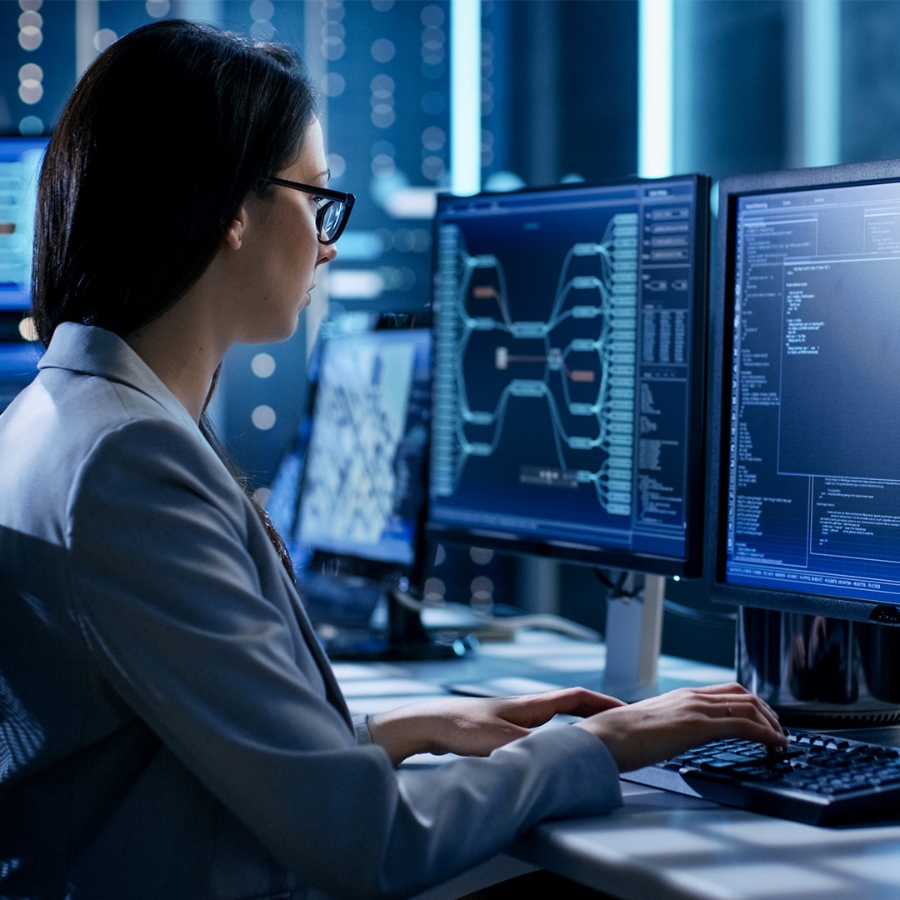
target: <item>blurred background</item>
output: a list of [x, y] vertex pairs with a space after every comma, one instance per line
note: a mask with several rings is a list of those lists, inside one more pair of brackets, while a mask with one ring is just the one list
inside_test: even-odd
[[[95, 55], [121, 35], [153, 19], [179, 17], [208, 21], [257, 39], [287, 42], [301, 50], [320, 88], [332, 187], [357, 194], [354, 216], [294, 338], [281, 345], [235, 347], [226, 360], [214, 411], [220, 434], [264, 502], [281, 457], [296, 435], [306, 405], [308, 357], [322, 321], [348, 314], [422, 311], [430, 301], [431, 223], [436, 191], [470, 193], [577, 180], [597, 181], [698, 171], [713, 176], [900, 156], [900, 85], [894, 56], [900, 43], [900, 2], [890, 0], [251, 0], [0, 0], [0, 134], [48, 135], [76, 80]], [[589, 569], [542, 561], [518, 561], [485, 551], [435, 547], [428, 589], [436, 596], [480, 605], [509, 604], [558, 613], [602, 630], [605, 588]], [[733, 657], [733, 620], [706, 602], [701, 584], [669, 583], [663, 650], [728, 665]], [[10, 343], [26, 338], [5, 327], [0, 340]]]

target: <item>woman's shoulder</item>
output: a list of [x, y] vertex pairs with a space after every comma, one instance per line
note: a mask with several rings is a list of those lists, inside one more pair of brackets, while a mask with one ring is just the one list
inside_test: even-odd
[[133, 445], [132, 453], [143, 449], [149, 454], [165, 449], [194, 452], [216, 459], [199, 429], [185, 409], [180, 414], [157, 397], [130, 384], [93, 374], [54, 369], [40, 371], [35, 380], [0, 417], [0, 446], [5, 460], [11, 455], [20, 459], [23, 465], [38, 467], [46, 474], [55, 471], [67, 471], [72, 475], [103, 447], [120, 443]]
[[73, 473], [73, 492], [98, 489], [98, 483], [113, 481], [123, 489], [138, 490], [151, 487], [155, 482], [177, 483], [199, 495], [219, 493], [223, 485], [232, 486], [240, 493], [236, 483], [198, 428], [186, 428], [183, 423], [161, 415], [130, 415], [107, 421], [93, 433], [76, 462], [77, 469]]
[[129, 385], [98, 376], [46, 369], [0, 417], [0, 457], [5, 460], [0, 476], [0, 494], [8, 511], [18, 510], [15, 524], [25, 528], [28, 523], [20, 521], [35, 497], [42, 497], [41, 531], [54, 519], [64, 533], [76, 509], [83, 509], [99, 496], [126, 495], [149, 502], [165, 488], [178, 485], [184, 496], [201, 497], [243, 518], [241, 507], [235, 505], [242, 492], [186, 411], [183, 416], [161, 404], [154, 396]]
[[46, 353], [39, 364], [40, 373], [35, 385], [59, 410], [88, 429], [107, 428], [135, 419], [168, 420], [180, 423], [189, 432], [196, 431], [196, 426], [188, 412], [154, 372], [124, 339], [104, 329], [67, 322], [57, 327]]

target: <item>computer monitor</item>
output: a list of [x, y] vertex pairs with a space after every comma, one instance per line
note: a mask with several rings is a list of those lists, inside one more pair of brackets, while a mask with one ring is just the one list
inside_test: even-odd
[[33, 246], [35, 201], [38, 172], [48, 140], [44, 137], [0, 136], [0, 412], [4, 409], [17, 393], [36, 376], [36, 364], [40, 356], [40, 347], [27, 317], [31, 301], [31, 273]]
[[700, 573], [703, 500], [706, 293], [709, 180], [703, 175], [600, 184], [575, 184], [469, 197], [439, 196], [434, 231], [433, 327], [435, 356], [428, 531], [437, 540], [454, 541], [658, 576], [695, 576]]
[[882, 710], [900, 700], [900, 686], [889, 651], [900, 632], [857, 623], [900, 624], [900, 227], [900, 161], [891, 161], [740, 176], [722, 180], [719, 196], [719, 264], [713, 307], [710, 425], [710, 525], [706, 558], [712, 599], [741, 605], [743, 634], [737, 664], [747, 684], [787, 711]]
[[0, 136], [0, 310], [29, 308], [30, 302], [31, 265], [34, 235], [34, 214], [38, 173], [48, 139], [43, 137]]
[[410, 577], [416, 560], [424, 501], [423, 484], [429, 410], [430, 331], [421, 328], [371, 331], [330, 337], [322, 342], [300, 493], [300, 502], [294, 535], [297, 545], [335, 571], [340, 568], [370, 577]]
[[310, 366], [310, 413], [303, 423], [297, 445], [289, 449], [277, 473], [267, 507], [275, 525], [286, 535], [298, 582], [312, 621], [332, 658], [425, 658], [461, 655], [466, 648], [452, 636], [427, 634], [416, 611], [404, 607], [396, 598], [420, 588], [424, 563], [422, 533], [425, 499], [425, 476], [430, 408], [431, 332], [427, 327], [385, 327], [396, 323], [392, 316], [382, 316], [362, 327], [335, 322], [325, 324]]

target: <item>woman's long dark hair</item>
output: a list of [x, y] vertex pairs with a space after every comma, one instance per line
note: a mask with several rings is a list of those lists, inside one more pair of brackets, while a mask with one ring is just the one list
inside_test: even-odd
[[93, 324], [123, 336], [157, 317], [185, 293], [210, 262], [244, 198], [296, 157], [307, 129], [316, 113], [316, 96], [299, 55], [286, 46], [254, 43], [207, 25], [175, 20], [151, 23], [123, 36], [92, 63], [75, 89], [51, 138], [38, 186], [33, 279], [34, 317], [40, 339], [46, 345], [60, 321]]
[[[92, 63], [70, 97], [48, 146], [38, 185], [33, 276], [33, 316], [41, 341], [47, 346], [58, 323], [70, 321], [97, 326], [124, 336], [161, 315], [194, 284], [213, 258], [242, 201], [251, 193], [270, 190], [263, 182], [295, 159], [317, 110], [316, 94], [298, 54], [284, 45], [255, 43], [209, 25], [173, 20], [151, 23], [123, 36]], [[283, 544], [261, 508], [255, 505], [288, 571], [292, 571]], [[200, 426], [217, 452], [222, 453], [205, 416]]]

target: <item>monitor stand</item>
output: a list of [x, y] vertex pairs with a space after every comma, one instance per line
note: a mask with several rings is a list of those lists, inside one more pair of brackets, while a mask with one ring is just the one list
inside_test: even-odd
[[657, 672], [661, 641], [663, 604], [665, 591], [665, 577], [646, 575], [630, 571], [618, 587], [618, 591], [608, 593], [605, 639], [606, 659], [602, 691], [628, 703], [658, 694]]
[[739, 608], [736, 656], [738, 681], [774, 707], [783, 725], [824, 730], [890, 725], [900, 721], [900, 627], [743, 606]]

